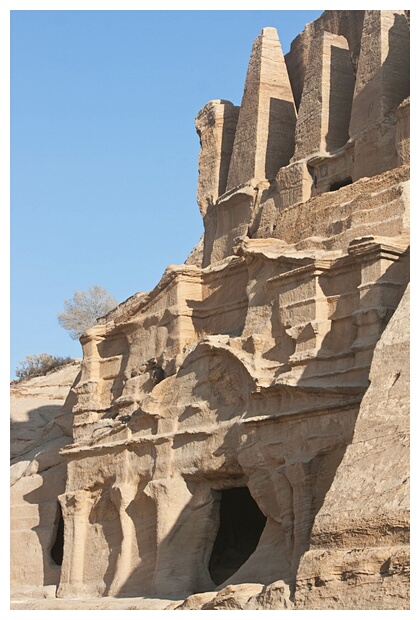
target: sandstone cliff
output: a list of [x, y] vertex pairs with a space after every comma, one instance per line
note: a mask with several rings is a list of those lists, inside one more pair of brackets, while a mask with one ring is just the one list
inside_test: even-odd
[[[81, 337], [84, 357], [81, 372], [71, 391], [72, 439], [59, 450], [66, 463], [65, 484], [57, 493], [64, 529], [62, 566], [52, 579], [38, 562], [38, 585], [55, 584], [58, 600], [50, 608], [66, 608], [75, 599], [84, 599], [86, 608], [98, 608], [91, 598], [105, 597], [104, 608], [109, 608], [111, 597], [176, 599], [167, 609], [408, 609], [408, 368], [409, 190], [409, 24], [405, 10], [388, 11], [328, 11], [303, 31], [285, 58], [275, 28], [264, 28], [253, 45], [241, 106], [217, 98], [204, 106], [195, 120], [201, 144], [197, 201], [204, 220], [204, 236], [184, 265], [170, 265], [154, 290], [130, 297]], [[33, 552], [49, 552], [43, 542]], [[141, 600], [131, 608], [149, 608]]]
[[11, 536], [12, 564], [11, 569], [12, 591], [31, 593], [34, 589], [56, 583], [60, 573], [59, 563], [62, 550], [52, 551], [59, 529], [60, 513], [57, 496], [65, 490], [66, 464], [59, 450], [71, 441], [72, 425], [70, 389], [80, 370], [80, 361], [76, 360], [45, 375], [12, 382], [10, 403], [11, 421], [10, 439], [11, 447], [11, 466], [10, 470], [11, 486]]
[[370, 385], [362, 401], [353, 437], [314, 523], [309, 551], [302, 557], [297, 576], [296, 604], [300, 607], [359, 609], [361, 599], [365, 609], [398, 609], [406, 606], [409, 594], [409, 436], [410, 432], [409, 419], [409, 291], [408, 288], [376, 347], [369, 376]]

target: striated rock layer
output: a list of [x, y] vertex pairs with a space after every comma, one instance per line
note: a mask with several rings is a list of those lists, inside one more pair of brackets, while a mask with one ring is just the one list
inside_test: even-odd
[[135, 295], [104, 317], [81, 337], [84, 355], [81, 372], [72, 389], [73, 440], [59, 451], [66, 464], [65, 489], [58, 495], [64, 526], [63, 559], [56, 585], [58, 599], [110, 597], [157, 597], [176, 600], [168, 609], [408, 609], [408, 305], [406, 293], [409, 277], [409, 103], [408, 80], [409, 22], [405, 11], [327, 11], [298, 37], [284, 59], [275, 29], [265, 27], [253, 46], [241, 108], [221, 99], [211, 101], [199, 112], [196, 123], [202, 147], [197, 199], [204, 222], [204, 236], [183, 266], [170, 265], [153, 291]]
[[309, 605], [318, 609], [360, 609], [360, 599], [366, 609], [398, 609], [407, 606], [409, 587], [409, 474], [407, 466], [409, 459], [409, 405], [407, 395], [409, 391], [409, 341], [407, 331], [409, 320], [409, 290], [408, 288], [376, 347], [369, 376], [370, 385], [362, 401], [351, 444], [348, 448], [313, 525], [310, 548], [301, 560], [297, 576], [296, 604], [303, 609]]

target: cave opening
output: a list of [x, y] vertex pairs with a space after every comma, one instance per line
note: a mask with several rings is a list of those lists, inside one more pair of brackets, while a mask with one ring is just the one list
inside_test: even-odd
[[54, 563], [60, 566], [62, 565], [63, 558], [64, 544], [64, 522], [61, 507], [57, 501], [58, 510], [57, 508], [58, 516], [58, 523], [56, 523], [56, 532], [54, 541], [53, 545], [51, 549], [51, 558], [53, 559]]
[[221, 491], [220, 512], [220, 523], [209, 564], [210, 575], [215, 584], [219, 585], [234, 574], [246, 561], [255, 550], [257, 546], [266, 522], [266, 518], [251, 495], [247, 487], [239, 487]]

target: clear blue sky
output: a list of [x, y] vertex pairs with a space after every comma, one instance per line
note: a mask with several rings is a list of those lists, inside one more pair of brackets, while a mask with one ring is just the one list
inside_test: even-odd
[[199, 140], [194, 127], [195, 114], [210, 100], [221, 98], [240, 104], [252, 43], [264, 26], [277, 27], [284, 54], [289, 50], [291, 41], [322, 11], [11, 11], [11, 378], [18, 363], [28, 355], [46, 352], [55, 355], [81, 357], [81, 347], [57, 323], [57, 313], [63, 309], [63, 299], [94, 284], [101, 284], [121, 302], [134, 293], [154, 288], [168, 264], [182, 264], [204, 231], [196, 200]]

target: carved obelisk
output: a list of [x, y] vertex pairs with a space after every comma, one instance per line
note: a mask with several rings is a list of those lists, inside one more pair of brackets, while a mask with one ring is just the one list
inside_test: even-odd
[[236, 131], [227, 184], [227, 191], [254, 179], [258, 182], [265, 179], [272, 180], [281, 166], [287, 165], [294, 152], [294, 139], [296, 119], [296, 111], [288, 74], [277, 32], [275, 28], [268, 27], [263, 29], [255, 41], [252, 49]]

